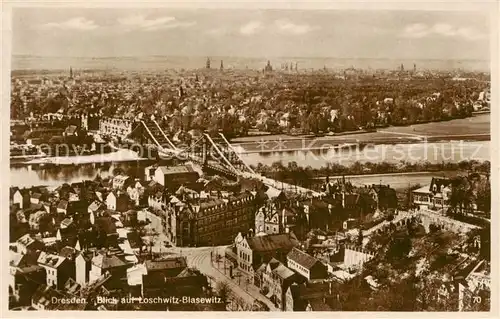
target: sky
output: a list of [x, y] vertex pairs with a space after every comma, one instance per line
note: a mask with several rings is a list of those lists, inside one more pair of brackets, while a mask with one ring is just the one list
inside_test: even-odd
[[453, 59], [490, 60], [490, 26], [489, 13], [478, 11], [471, 12], [449, 11], [416, 11], [292, 10], [271, 10], [156, 8], [126, 9], [82, 8], [14, 8], [12, 19], [12, 54], [19, 55], [74, 57], [160, 56], [224, 56], [247, 57], [320, 57], [338, 58], [423, 59]]

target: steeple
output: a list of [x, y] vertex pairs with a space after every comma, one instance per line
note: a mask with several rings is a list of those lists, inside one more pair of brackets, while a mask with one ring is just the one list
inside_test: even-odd
[[223, 64], [223, 60], [221, 60], [220, 65], [220, 70], [223, 70], [224, 68]]
[[206, 64], [206, 68], [209, 69], [210, 69], [210, 61], [211, 63], [210, 58], [207, 58]]
[[73, 76], [73, 71], [71, 65], [70, 67], [70, 77], [72, 80]]

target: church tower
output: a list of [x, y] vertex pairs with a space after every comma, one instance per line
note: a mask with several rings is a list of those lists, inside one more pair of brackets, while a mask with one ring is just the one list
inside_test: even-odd
[[210, 58], [207, 58], [206, 63], [206, 68], [209, 69], [210, 69], [210, 61], [211, 63]]
[[70, 79], [74, 78], [73, 77], [73, 71], [71, 65], [70, 67]]
[[221, 60], [220, 65], [220, 70], [223, 70], [224, 69], [223, 60]]

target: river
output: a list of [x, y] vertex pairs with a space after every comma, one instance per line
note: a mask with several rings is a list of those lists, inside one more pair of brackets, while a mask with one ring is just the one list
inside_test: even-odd
[[[281, 161], [285, 164], [292, 161], [296, 162], [301, 166], [310, 166], [314, 168], [319, 168], [329, 163], [338, 163], [347, 166], [357, 161], [364, 162], [380, 162], [385, 161], [395, 163], [402, 161], [415, 162], [421, 162], [428, 161], [432, 163], [447, 162], [459, 162], [463, 160], [476, 160], [481, 161], [490, 160], [490, 141], [471, 142], [451, 141], [453, 142], [401, 144], [390, 145], [386, 144], [372, 146], [335, 149], [327, 149], [283, 151], [268, 151], [259, 153], [253, 152], [247, 152], [242, 148], [237, 148], [237, 150], [248, 164], [253, 165], [260, 163], [270, 166], [273, 162]], [[145, 167], [153, 161], [140, 159], [129, 152], [118, 151], [114, 153], [101, 155], [97, 158], [93, 155], [92, 162], [85, 156], [61, 160], [62, 165], [10, 165], [10, 186], [26, 187], [37, 185], [58, 186], [65, 182], [70, 183], [94, 178], [98, 175], [105, 177], [111, 175], [114, 169], [118, 167], [124, 170], [132, 170], [142, 177]], [[405, 183], [413, 183], [410, 176], [403, 176]], [[421, 178], [417, 182], [421, 182]]]

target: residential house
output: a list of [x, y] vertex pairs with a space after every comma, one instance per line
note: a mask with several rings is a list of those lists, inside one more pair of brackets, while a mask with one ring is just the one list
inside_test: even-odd
[[100, 216], [101, 214], [100, 213], [106, 210], [106, 205], [96, 200], [97, 201], [92, 202], [88, 207], [89, 220], [93, 225], [95, 222], [95, 218]]
[[199, 178], [199, 174], [191, 166], [187, 165], [180, 165], [178, 166], [159, 166], [155, 171], [153, 179], [158, 183], [163, 186], [172, 189], [176, 189], [182, 185], [187, 185], [195, 183]]
[[244, 236], [240, 232], [235, 239], [236, 252], [238, 260], [238, 268], [253, 277], [255, 269], [256, 269], [263, 263], [265, 263], [274, 258], [282, 262], [286, 262], [286, 255], [295, 247], [299, 246], [299, 242], [293, 233], [276, 234], [261, 236], [252, 236], [254, 237]]
[[94, 282], [98, 280], [107, 273], [119, 281], [123, 278], [126, 278], [127, 276], [126, 270], [132, 265], [127, 261], [124, 254], [118, 251], [112, 250], [108, 250], [106, 251], [102, 251], [95, 253], [91, 261], [91, 269], [89, 275], [89, 282]]
[[325, 282], [317, 283], [305, 282], [303, 283], [295, 283], [288, 287], [285, 296], [286, 303], [284, 309], [286, 311], [292, 312], [293, 311], [330, 311], [334, 310], [330, 307], [329, 303], [337, 297], [333, 290], [332, 282]]
[[34, 238], [29, 234], [25, 234], [16, 241], [17, 248], [20, 253], [26, 255], [26, 254], [35, 253], [41, 250], [45, 247], [44, 246], [43, 242], [39, 241], [40, 240]]
[[22, 209], [26, 208], [30, 206], [30, 195], [31, 195], [29, 190], [24, 188], [22, 189], [17, 189], [13, 195], [13, 202], [14, 204], [18, 204], [21, 209]]
[[185, 257], [175, 257], [173, 258], [164, 259], [158, 260], [146, 260], [144, 264], [147, 272], [144, 277], [144, 282], [154, 283], [161, 284], [165, 284], [166, 278], [178, 276], [180, 273], [187, 269], [187, 265]]
[[57, 213], [62, 214], [67, 214], [68, 205], [68, 201], [63, 199], [61, 199], [58, 204], [56, 209]]
[[288, 267], [304, 277], [308, 280], [321, 279], [325, 279], [328, 274], [327, 270], [327, 266], [320, 261], [314, 257], [294, 247], [287, 255], [287, 265]]
[[[272, 258], [268, 263], [263, 263], [263, 272], [257, 271], [254, 279], [259, 278], [258, 281], [260, 281], [257, 286], [261, 287], [261, 291], [266, 294], [266, 297], [271, 300], [278, 309], [284, 310], [285, 304], [285, 294], [288, 288], [295, 280], [296, 276], [294, 272], [276, 259]], [[259, 269], [261, 269], [262, 265]]]
[[46, 281], [46, 274], [45, 269], [37, 265], [37, 259], [38, 255], [24, 255], [11, 249], [9, 250], [10, 256], [10, 260], [9, 264], [10, 268], [9, 277], [9, 295], [14, 297], [17, 303], [21, 305], [29, 305], [31, 301], [31, 296], [39, 284]]
[[53, 287], [57, 289], [61, 289], [68, 278], [70, 278], [72, 272], [71, 267], [69, 261], [65, 258], [58, 255], [41, 252], [37, 260], [38, 264], [46, 270], [46, 284]]
[[112, 188], [115, 190], [126, 190], [129, 186], [133, 184], [134, 181], [133, 178], [127, 175], [118, 175], [112, 178]]
[[395, 189], [391, 188], [390, 185], [372, 184], [369, 193], [372, 197], [375, 202], [377, 210], [381, 211], [385, 211], [391, 209], [396, 209], [398, 205], [398, 200]]
[[[86, 310], [88, 304], [86, 299], [78, 296], [78, 284], [69, 284], [73, 281], [68, 280], [64, 288], [65, 292], [63, 292], [47, 285], [40, 285], [31, 298], [31, 306], [36, 310], [49, 311], [54, 310], [58, 310], [62, 311], [66, 310], [75, 311], [79, 311]], [[72, 297], [75, 302], [70, 303], [52, 302], [55, 300], [70, 300]]]
[[142, 204], [146, 204], [148, 203], [143, 200], [146, 199], [145, 194], [146, 188], [141, 181], [140, 182], [137, 178], [134, 183], [132, 183], [127, 187], [126, 191], [130, 199], [136, 206], [140, 206]]
[[124, 212], [128, 210], [129, 210], [129, 199], [125, 192], [117, 191], [112, 191], [107, 195], [106, 200], [107, 209], [120, 212]]
[[449, 207], [448, 201], [451, 196], [453, 180], [452, 179], [438, 178], [432, 178], [431, 184], [420, 188], [413, 191], [413, 201], [415, 205], [421, 209], [445, 209]]
[[299, 208], [291, 205], [286, 205], [276, 201], [272, 201], [260, 207], [255, 216], [255, 230], [256, 234], [262, 233], [265, 234], [275, 234], [293, 231], [295, 234], [297, 231], [296, 226], [299, 226], [300, 222], [300, 217]]

